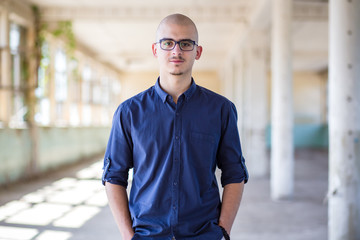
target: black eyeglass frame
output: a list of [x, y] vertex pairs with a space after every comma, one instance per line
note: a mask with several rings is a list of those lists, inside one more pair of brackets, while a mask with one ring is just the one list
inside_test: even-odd
[[[177, 41], [173, 39], [169, 38], [162, 38], [164, 39], [160, 39], [157, 43], [156, 41], [156, 44], [160, 44], [160, 47], [162, 50], [169, 51], [173, 50], [176, 46], [178, 44], [181, 50], [184, 51], [193, 51], [195, 47], [195, 45], [198, 46], [198, 43], [197, 45], [196, 41], [189, 39], [184, 39]], [[175, 43], [173, 47], [168, 49], [164, 49], [161, 44], [163, 41], [167, 41], [166, 40], [170, 40], [174, 42]], [[191, 50], [186, 50], [182, 49], [181, 45], [180, 43], [184, 41], [189, 42], [190, 42], [194, 45], [193, 46]]]

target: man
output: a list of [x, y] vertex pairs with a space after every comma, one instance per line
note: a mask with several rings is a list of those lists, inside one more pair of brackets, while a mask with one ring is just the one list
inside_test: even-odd
[[[152, 46], [153, 54], [158, 60], [160, 67], [160, 75], [155, 86], [129, 99], [121, 104], [114, 114], [113, 125], [105, 155], [103, 179], [112, 212], [124, 240], [135, 239], [174, 239], [221, 240], [229, 234], [241, 200], [244, 184], [248, 177], [241, 149], [236, 123], [237, 119], [236, 110], [233, 104], [223, 97], [197, 85], [192, 78], [192, 68], [195, 60], [200, 58], [203, 49], [198, 44], [198, 32], [192, 20], [182, 14], [175, 14], [167, 17], [161, 22], [157, 30], [156, 41]], [[221, 182], [224, 187], [223, 196], [221, 204], [215, 173], [216, 165], [222, 170]], [[129, 201], [126, 192], [129, 168], [133, 168], [133, 179]]]

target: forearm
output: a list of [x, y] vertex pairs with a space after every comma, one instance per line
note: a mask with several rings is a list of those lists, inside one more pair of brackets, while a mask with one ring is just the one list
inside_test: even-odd
[[122, 240], [129, 240], [133, 237], [134, 233], [132, 226], [132, 222], [129, 210], [128, 203], [128, 199], [126, 190], [123, 186], [112, 184], [107, 182], [105, 185], [107, 195], [110, 207], [115, 220], [120, 231], [122, 236]]
[[220, 213], [219, 224], [221, 226], [230, 234], [231, 229], [237, 213], [242, 197], [242, 195], [244, 187], [244, 182], [240, 183], [237, 183], [227, 184], [224, 188], [222, 200], [221, 215]]

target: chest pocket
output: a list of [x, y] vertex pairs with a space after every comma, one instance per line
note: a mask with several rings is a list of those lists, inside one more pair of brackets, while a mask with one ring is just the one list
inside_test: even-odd
[[216, 155], [216, 140], [214, 136], [213, 135], [196, 132], [191, 132], [190, 139], [190, 145], [192, 164], [197, 168], [201, 168], [210, 170], [212, 167], [215, 161]]

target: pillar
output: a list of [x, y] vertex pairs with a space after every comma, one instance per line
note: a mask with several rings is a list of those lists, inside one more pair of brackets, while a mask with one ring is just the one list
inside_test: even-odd
[[247, 164], [252, 176], [255, 177], [265, 177], [268, 173], [268, 162], [266, 150], [266, 127], [268, 123], [267, 102], [268, 102], [266, 64], [266, 50], [265, 45], [266, 35], [262, 32], [252, 33], [249, 39], [249, 45], [246, 52], [246, 61], [247, 63], [244, 86], [244, 90], [245, 97], [244, 102], [245, 108], [244, 119], [245, 149]]
[[[37, 75], [39, 56], [37, 52], [36, 54], [27, 56], [29, 74], [28, 75], [28, 79], [26, 79], [26, 89], [24, 93], [26, 106], [28, 110], [26, 119], [27, 125], [29, 131], [30, 143], [30, 149], [31, 153], [29, 157], [30, 158], [27, 169], [27, 173], [29, 177], [37, 174], [40, 170], [38, 166], [39, 154], [39, 139], [38, 128], [35, 121], [36, 107], [37, 103], [35, 93], [35, 89], [37, 85]], [[36, 32], [35, 28], [31, 23], [27, 27], [27, 47], [26, 51], [30, 52], [37, 51], [35, 44], [36, 38]], [[34, 21], [31, 21], [32, 24]]]
[[360, 1], [354, 0], [334, 1], [329, 1], [329, 112], [329, 189], [328, 222], [329, 240], [351, 240], [360, 239], [360, 44], [360, 30], [359, 26], [360, 18]]
[[244, 145], [243, 130], [244, 124], [243, 124], [245, 112], [244, 114], [244, 92], [245, 94], [244, 85], [244, 65], [243, 52], [239, 52], [236, 57], [234, 61], [234, 87], [235, 91], [234, 96], [234, 103], [237, 109], [238, 116], [238, 120], [237, 124], [243, 150], [244, 152]]
[[222, 74], [224, 78], [223, 81], [223, 88], [224, 94], [227, 98], [233, 102], [234, 102], [235, 93], [234, 86], [234, 61], [232, 57], [230, 55], [226, 60], [224, 67], [223, 74]]
[[11, 96], [9, 88], [11, 84], [11, 74], [10, 70], [11, 58], [9, 48], [9, 33], [10, 29], [9, 16], [8, 10], [4, 7], [0, 12], [0, 59], [0, 99], [0, 121], [7, 123], [9, 119], [10, 113], [10, 98]]
[[271, 116], [272, 132], [271, 142], [272, 146], [271, 153], [271, 193], [272, 199], [277, 200], [291, 198], [293, 194], [294, 178], [293, 133], [293, 100], [292, 77], [292, 55], [291, 51], [292, 35], [291, 27], [292, 23], [292, 0], [273, 0], [272, 24], [272, 112]]

